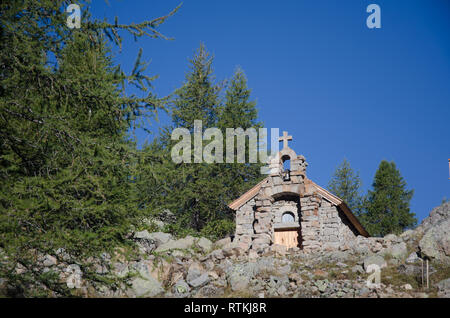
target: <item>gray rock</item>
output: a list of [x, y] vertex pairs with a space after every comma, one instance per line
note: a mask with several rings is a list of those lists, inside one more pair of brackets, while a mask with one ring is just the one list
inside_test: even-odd
[[368, 266], [371, 264], [375, 264], [377, 265], [381, 268], [387, 267], [387, 264], [383, 257], [382, 257], [378, 255], [373, 255], [364, 259], [363, 264], [364, 270], [368, 271], [367, 270]]
[[420, 225], [420, 226], [425, 232], [431, 228], [432, 228], [449, 219], [450, 219], [450, 201], [449, 201], [435, 208], [430, 212], [429, 216], [424, 219]]
[[153, 277], [149, 271], [148, 264], [143, 261], [133, 264], [133, 269], [137, 272], [138, 276], [134, 277], [131, 282], [131, 288], [128, 292], [129, 297], [152, 297], [162, 293], [164, 290], [161, 284], [158, 280]]
[[400, 287], [404, 288], [406, 290], [411, 290], [414, 288], [409, 284], [405, 284]]
[[69, 264], [65, 270], [65, 272], [69, 274], [67, 278], [66, 279], [66, 283], [67, 287], [71, 289], [76, 288], [81, 288], [82, 286], [82, 272], [78, 264], [72, 264], [70, 266]]
[[431, 227], [427, 230], [422, 238], [419, 243], [419, 247], [421, 255], [444, 263], [450, 263], [450, 219], [448, 219], [440, 222]]
[[406, 230], [406, 231], [401, 234], [400, 233], [400, 238], [402, 238], [404, 240], [408, 240], [415, 236], [415, 231], [413, 230]]
[[216, 297], [221, 294], [223, 294], [223, 290], [222, 292], [217, 288], [213, 286], [208, 285], [201, 288], [198, 293], [198, 296], [203, 297]]
[[[418, 277], [418, 278], [422, 276], [422, 264], [419, 263], [418, 265], [410, 264], [402, 264], [397, 267], [397, 269], [399, 273], [408, 275]], [[431, 265], [429, 265], [429, 273], [430, 275], [436, 272], [436, 269]], [[426, 271], [425, 262], [424, 263], [424, 275], [426, 275]]]
[[225, 257], [222, 250], [220, 249], [216, 250], [215, 250], [212, 252], [210, 254], [211, 259], [216, 260], [221, 260], [225, 258]]
[[197, 264], [192, 264], [189, 268], [187, 273], [186, 278], [188, 284], [192, 285], [191, 282], [195, 280], [203, 274], [202, 270], [201, 270], [200, 266], [194, 266]]
[[209, 252], [212, 248], [213, 244], [209, 239], [202, 237], [195, 243], [205, 252]]
[[210, 280], [208, 273], [204, 273], [194, 279], [188, 280], [189, 285], [195, 288], [201, 287], [207, 284]]
[[135, 277], [131, 282], [132, 288], [131, 286], [132, 292], [136, 297], [152, 297], [157, 295], [163, 292], [164, 290], [162, 287], [161, 283], [151, 276], [149, 275], [144, 276], [146, 277]]
[[350, 258], [350, 252], [348, 251], [332, 251], [326, 254], [326, 258], [333, 262], [344, 262]]
[[232, 291], [242, 291], [247, 290], [251, 279], [255, 273], [255, 269], [254, 264], [250, 263], [243, 264], [235, 264], [230, 268], [226, 274], [228, 282], [231, 287]]
[[414, 252], [410, 254], [405, 261], [406, 263], [411, 264], [416, 262], [420, 260], [420, 259], [417, 254], [418, 253]]
[[146, 230], [137, 232], [134, 234], [134, 238], [141, 240], [141, 239], [145, 240], [149, 240], [150, 238], [150, 233]]
[[165, 223], [173, 223], [176, 221], [176, 217], [174, 213], [173, 213], [169, 210], [168, 209], [164, 209], [164, 210], [159, 213], [158, 212], [157, 219]]
[[55, 257], [48, 254], [44, 256], [43, 262], [43, 266], [47, 267], [51, 267], [52, 266], [57, 265], [57, 259]]
[[177, 240], [171, 240], [166, 243], [159, 246], [156, 250], [156, 252], [163, 252], [175, 249], [187, 249], [191, 248], [194, 244], [195, 242], [195, 238], [191, 236], [186, 236], [185, 238]]
[[231, 244], [231, 238], [229, 237], [225, 237], [227, 238], [224, 238], [215, 242], [214, 245], [219, 248], [225, 247], [226, 245]]
[[70, 260], [70, 256], [66, 251], [64, 248], [58, 248], [55, 252], [55, 253], [58, 257], [64, 261], [66, 261], [66, 262]]
[[362, 288], [358, 290], [358, 295], [363, 297], [369, 295], [371, 291], [366, 287], [362, 287]]
[[137, 231], [134, 235], [135, 240], [136, 240], [138, 245], [141, 252], [149, 254], [150, 253], [155, 249], [157, 245], [155, 240], [151, 237], [150, 233], [146, 230], [138, 232]]
[[178, 280], [174, 285], [172, 289], [173, 292], [176, 297], [186, 297], [189, 295], [190, 289], [189, 285], [183, 280]]
[[324, 293], [326, 290], [328, 286], [328, 281], [326, 280], [316, 280], [318, 281], [314, 282], [315, 285], [321, 293]]
[[113, 266], [114, 269], [113, 272], [117, 277], [121, 278], [126, 277], [129, 272], [128, 265], [120, 262], [116, 262]]
[[164, 244], [171, 240], [173, 237], [170, 233], [158, 232], [154, 232], [149, 234], [148, 234], [147, 238], [151, 240], [155, 241], [157, 246]]
[[391, 256], [395, 259], [400, 260], [404, 259], [407, 255], [407, 248], [406, 243], [402, 242], [401, 243], [395, 244], [391, 246], [388, 248], [381, 250], [378, 254], [381, 256], [385, 256], [389, 255]]
[[392, 242], [397, 243], [402, 241], [397, 235], [393, 234], [389, 234], [384, 237], [384, 240], [388, 242]]
[[360, 273], [360, 274], [364, 273], [364, 269], [363, 268], [361, 265], [354, 265], [351, 269], [352, 272], [356, 273]]
[[437, 288], [438, 288], [438, 292], [441, 297], [450, 298], [450, 278], [443, 280], [436, 284]]

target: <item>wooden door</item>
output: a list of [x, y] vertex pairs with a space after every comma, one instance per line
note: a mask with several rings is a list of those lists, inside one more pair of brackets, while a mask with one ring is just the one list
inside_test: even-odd
[[277, 244], [286, 246], [288, 248], [297, 247], [299, 246], [298, 235], [299, 237], [298, 229], [285, 229], [281, 230], [275, 230], [274, 235], [274, 243]]

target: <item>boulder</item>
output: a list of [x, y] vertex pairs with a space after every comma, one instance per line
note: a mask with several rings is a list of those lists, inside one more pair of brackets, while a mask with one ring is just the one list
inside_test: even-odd
[[195, 287], [194, 285], [197, 285], [198, 283], [197, 279], [205, 273], [204, 269], [202, 265], [196, 262], [192, 262], [194, 263], [191, 263], [188, 269], [186, 279], [187, 283], [192, 286]]
[[449, 219], [450, 219], [450, 201], [449, 201], [435, 208], [430, 212], [429, 216], [425, 218], [422, 222], [419, 227], [425, 232], [431, 228], [432, 228]]
[[209, 252], [212, 248], [213, 244], [209, 239], [202, 237], [195, 243], [205, 252]]
[[420, 260], [420, 259], [417, 254], [418, 253], [414, 252], [410, 254], [405, 261], [408, 264], [412, 264]]
[[65, 272], [69, 275], [66, 279], [66, 283], [67, 287], [71, 289], [76, 288], [81, 288], [82, 286], [82, 272], [78, 264], [71, 264], [66, 267]]
[[141, 240], [146, 240], [150, 239], [150, 233], [146, 230], [144, 230], [142, 231], [137, 232], [134, 234], [134, 238], [139, 240], [143, 239]]
[[226, 274], [227, 280], [230, 286], [233, 291], [244, 291], [248, 289], [250, 282], [251, 278], [255, 275], [255, 269], [253, 263], [245, 263], [243, 264], [235, 264], [230, 268]]
[[286, 246], [281, 245], [277, 244], [274, 244], [270, 246], [271, 250], [272, 251], [277, 255], [281, 256], [285, 256], [287, 254], [287, 250]]
[[387, 264], [384, 258], [378, 255], [371, 255], [373, 256], [366, 257], [363, 262], [363, 269], [367, 271], [368, 266], [372, 264], [376, 264], [377, 265], [381, 268], [387, 267]]
[[436, 284], [437, 289], [438, 287], [438, 292], [439, 296], [446, 298], [450, 298], [450, 278], [446, 278], [448, 279], [443, 280]]
[[351, 269], [351, 270], [353, 273], [357, 273], [361, 274], [364, 273], [364, 270], [362, 266], [360, 265], [354, 265]]
[[209, 255], [212, 260], [216, 261], [221, 260], [225, 258], [223, 251], [220, 249], [212, 251]]
[[406, 258], [407, 254], [407, 247], [406, 243], [402, 242], [397, 244], [392, 245], [389, 247], [384, 249], [377, 253], [381, 256], [385, 256], [389, 255], [395, 259], [400, 260]]
[[397, 235], [393, 234], [389, 234], [384, 237], [384, 241], [388, 243], [398, 243], [402, 241]]
[[117, 262], [113, 264], [113, 272], [117, 277], [122, 278], [126, 277], [128, 275], [129, 271], [127, 264], [121, 262]]
[[149, 269], [148, 263], [146, 261], [142, 261], [136, 263], [132, 265], [134, 271], [136, 271], [138, 275], [132, 279], [131, 284], [131, 288], [128, 292], [129, 297], [152, 297], [162, 293], [164, 290], [161, 283], [154, 277], [152, 275]]
[[151, 276], [147, 275], [144, 277], [137, 277], [132, 280], [131, 283], [132, 296], [141, 297], [152, 297], [162, 293], [164, 290], [162, 287], [161, 283]]
[[325, 255], [326, 259], [327, 259], [332, 262], [346, 262], [350, 257], [350, 252], [348, 251], [333, 251], [329, 252]]
[[450, 218], [434, 225], [427, 230], [422, 238], [419, 243], [420, 254], [425, 257], [444, 263], [450, 263]]
[[409, 284], [405, 284], [401, 286], [403, 287], [402, 288], [406, 290], [411, 290], [414, 288]]
[[231, 242], [232, 242], [230, 237], [226, 237], [226, 238], [221, 239], [215, 242], [214, 245], [218, 248], [222, 248], [229, 244], [231, 244]]
[[46, 254], [48, 255], [45, 255], [42, 264], [43, 262], [43, 266], [47, 267], [51, 267], [52, 266], [57, 265], [57, 259], [53, 256]]
[[186, 236], [185, 238], [176, 240], [170, 240], [167, 242], [159, 246], [158, 247], [155, 251], [158, 252], [162, 252], [169, 251], [175, 249], [187, 249], [191, 248], [194, 244], [195, 242], [195, 238], [191, 236]]
[[146, 230], [138, 232], [137, 231], [134, 235], [134, 239], [136, 240], [140, 250], [142, 253], [146, 253], [148, 254], [152, 252], [156, 247], [156, 242], [153, 238], [152, 240], [150, 233]]
[[152, 240], [155, 241], [157, 246], [159, 246], [162, 244], [164, 244], [171, 240], [173, 237], [171, 234], [162, 232], [152, 232], [154, 233], [150, 233], [147, 237]]
[[201, 287], [205, 285], [210, 281], [209, 274], [207, 273], [202, 273], [202, 274], [194, 279], [192, 279], [188, 281], [189, 285], [195, 288], [197, 288]]
[[180, 279], [174, 285], [172, 289], [173, 294], [177, 297], [183, 297], [183, 298], [188, 296], [190, 291], [190, 287], [189, 286], [184, 280]]

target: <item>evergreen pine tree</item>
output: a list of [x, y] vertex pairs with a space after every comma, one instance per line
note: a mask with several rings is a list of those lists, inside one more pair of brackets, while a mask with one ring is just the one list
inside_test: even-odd
[[369, 190], [365, 209], [366, 210], [361, 219], [363, 224], [370, 234], [374, 236], [383, 236], [391, 233], [398, 234], [408, 228], [416, 225], [417, 221], [414, 213], [410, 212], [410, 201], [413, 195], [413, 190], [407, 190], [405, 181], [401, 175], [394, 162], [388, 162], [383, 160], [380, 164], [376, 172], [371, 192]]
[[[260, 179], [258, 164], [194, 163], [185, 163], [175, 164], [171, 159], [171, 147], [179, 141], [170, 141], [170, 135], [173, 128], [188, 128], [192, 133], [194, 120], [202, 120], [203, 130], [209, 127], [219, 127], [225, 137], [225, 129], [241, 127], [245, 129], [251, 127], [258, 127], [257, 116], [254, 102], [250, 101], [250, 94], [245, 76], [241, 70], [237, 71], [227, 86], [223, 105], [220, 98], [220, 85], [214, 82], [212, 60], [203, 43], [190, 61], [190, 71], [183, 86], [176, 91], [173, 103], [172, 118], [173, 126], [163, 131], [159, 140], [144, 148], [142, 154], [143, 158], [157, 157], [158, 164], [146, 165], [138, 177], [137, 186], [141, 204], [150, 214], [156, 211], [170, 210], [177, 216], [178, 222], [170, 227], [171, 232], [180, 235], [197, 232], [215, 239], [234, 232], [233, 215], [226, 205]], [[207, 145], [211, 141], [204, 141], [203, 146]]]
[[[256, 105], [255, 101], [250, 100], [251, 91], [247, 85], [247, 79], [244, 72], [241, 68], [237, 68], [227, 87], [224, 104], [221, 108], [219, 121], [218, 125], [225, 137], [227, 128], [241, 128], [246, 131], [249, 127], [257, 130], [263, 125], [258, 121]], [[225, 176], [229, 200], [238, 197], [255, 184], [260, 181], [263, 177], [260, 172], [261, 163], [249, 163], [249, 143], [246, 139], [245, 149], [246, 157], [246, 163], [238, 163], [235, 157], [234, 163], [225, 163], [220, 166]], [[237, 138], [234, 136], [234, 152], [237, 153]]]
[[193, 130], [195, 120], [201, 120], [203, 127], [214, 127], [217, 122], [219, 100], [220, 86], [215, 83], [212, 66], [213, 59], [207, 51], [205, 46], [202, 42], [199, 48], [196, 52], [194, 57], [189, 62], [190, 71], [187, 73], [185, 82], [183, 86], [175, 92], [176, 96], [173, 103], [172, 115], [172, 119], [174, 127], [181, 127]]
[[331, 192], [337, 196], [345, 201], [349, 207], [356, 215], [360, 214], [363, 199], [360, 193], [361, 181], [359, 174], [352, 169], [349, 162], [345, 158], [342, 163], [337, 167], [329, 183], [328, 188]]

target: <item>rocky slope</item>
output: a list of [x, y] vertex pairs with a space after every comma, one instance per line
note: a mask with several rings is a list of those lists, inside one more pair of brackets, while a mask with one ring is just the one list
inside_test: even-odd
[[[254, 251], [246, 251], [227, 238], [214, 243], [205, 238], [186, 237], [178, 240], [166, 233], [141, 231], [133, 235], [143, 256], [133, 260], [127, 260], [119, 253], [113, 256], [104, 253], [97, 259], [91, 260], [95, 273], [106, 281], [114, 276], [124, 279], [115, 289], [110, 284], [91, 281], [83, 273], [83, 265], [67, 262], [69, 258], [61, 248], [52, 255], [41, 255], [37, 257], [36, 268], [44, 273], [52, 272], [58, 275], [60, 283], [72, 291], [74, 295], [85, 297], [450, 297], [450, 256], [449, 241], [450, 203], [446, 203], [432, 211], [417, 229], [409, 230], [398, 236], [390, 234], [383, 238], [360, 238], [345, 245], [338, 251], [307, 254], [297, 248], [286, 250], [283, 246], [273, 245], [259, 254]], [[368, 272], [371, 264], [377, 264], [380, 269], [381, 283], [377, 286], [367, 287]], [[422, 283], [422, 266], [427, 263], [423, 259], [429, 259], [430, 286], [426, 289], [426, 277]], [[0, 279], [0, 285], [4, 294], [11, 296], [15, 293], [6, 279]], [[15, 270], [18, 274], [25, 272], [24, 267], [17, 263]], [[51, 296], [59, 296], [58, 291], [49, 291]]]

